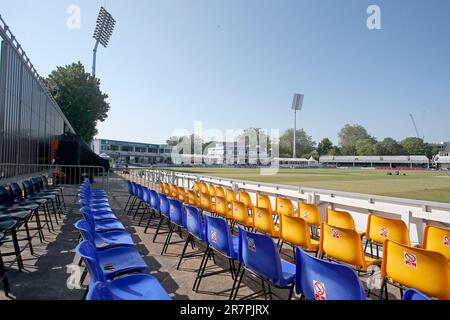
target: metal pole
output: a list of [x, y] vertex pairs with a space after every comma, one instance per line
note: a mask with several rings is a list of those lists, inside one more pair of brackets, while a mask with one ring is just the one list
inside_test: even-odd
[[297, 110], [294, 110], [294, 124], [293, 141], [293, 159], [297, 158], [296, 155], [296, 134], [297, 120], [296, 116]]
[[96, 41], [93, 51], [93, 57], [92, 72], [92, 76], [95, 77], [96, 73], [96, 56], [99, 43], [99, 41]]

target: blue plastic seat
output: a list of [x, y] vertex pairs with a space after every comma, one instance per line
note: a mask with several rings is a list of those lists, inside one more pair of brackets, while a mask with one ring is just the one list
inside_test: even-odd
[[433, 299], [429, 297], [415, 289], [409, 289], [405, 291], [402, 301], [403, 300], [431, 300]]
[[128, 233], [121, 231], [112, 231], [99, 234], [93, 231], [89, 223], [85, 220], [80, 220], [75, 223], [75, 226], [79, 231], [82, 235], [83, 239], [89, 241], [96, 246], [96, 250], [104, 250], [119, 246], [126, 246], [131, 247], [135, 245], [131, 237]]
[[97, 282], [89, 289], [86, 300], [156, 300], [162, 301], [165, 300], [171, 300], [171, 298], [156, 278], [150, 275], [142, 274], [135, 274], [131, 275], [127, 275], [108, 282]]
[[236, 270], [234, 262], [238, 256], [238, 238], [232, 235], [230, 228], [226, 220], [220, 217], [214, 217], [205, 215], [205, 238], [207, 245], [196, 279], [194, 283], [193, 290], [197, 292], [203, 277], [208, 276], [204, 274], [209, 260], [214, 253], [218, 253], [228, 260], [230, 268], [229, 270], [234, 280], [235, 278]]
[[118, 219], [113, 212], [100, 212], [92, 213], [92, 212], [89, 206], [84, 206], [79, 210], [83, 212], [83, 213], [87, 213], [91, 215], [94, 220], [94, 221], [109, 220], [118, 220]]
[[160, 193], [158, 193], [158, 197], [160, 202], [159, 209], [160, 207], [160, 214], [161, 214], [159, 223], [154, 236], [153, 239], [153, 243], [155, 242], [158, 235], [162, 224], [165, 220], [169, 222], [169, 214], [170, 208], [169, 201], [168, 197], [164, 194]]
[[[263, 282], [268, 282], [269, 286], [272, 285], [281, 288], [289, 289], [289, 300], [291, 299], [294, 287], [295, 273], [296, 268], [295, 265], [280, 258], [279, 251], [276, 245], [271, 237], [265, 234], [259, 234], [248, 232], [239, 226], [239, 259], [242, 269], [239, 280], [235, 279], [235, 286], [234, 298], [236, 298], [243, 277], [246, 271], [250, 271], [261, 278]], [[264, 294], [267, 294], [263, 286]], [[234, 289], [233, 286], [232, 295]]]
[[[184, 218], [185, 212], [183, 204], [177, 199], [169, 199], [169, 211], [168, 218], [170, 226], [169, 231], [167, 235], [165, 243], [161, 252], [161, 256], [162, 255], [167, 252], [168, 247], [169, 247], [172, 236], [176, 228], [180, 229], [184, 227]], [[181, 230], [180, 233], [181, 236]]]
[[296, 293], [302, 295], [308, 300], [366, 300], [366, 296], [364, 290], [356, 272], [350, 268], [344, 265], [326, 261], [310, 256], [300, 248], [296, 248], [296, 265], [297, 269], [296, 278]]
[[102, 251], [97, 251], [93, 244], [85, 239], [77, 246], [76, 251], [79, 256], [82, 257], [85, 262], [89, 275], [92, 276], [92, 273], [90, 269], [90, 261], [94, 264], [98, 265], [98, 272], [100, 272], [104, 279], [111, 280], [120, 275], [136, 272], [145, 272], [148, 270], [148, 266], [134, 247], [117, 247]]
[[83, 210], [83, 208], [79, 210], [83, 215], [84, 219], [92, 226], [90, 227], [96, 231], [94, 232], [100, 233], [112, 231], [125, 231], [125, 228], [123, 224], [118, 220], [117, 219], [113, 220], [105, 220], [95, 221], [92, 214], [91, 214], [89, 210]]

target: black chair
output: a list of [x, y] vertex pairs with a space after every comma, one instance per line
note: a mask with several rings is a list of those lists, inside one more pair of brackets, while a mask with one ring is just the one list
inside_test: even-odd
[[[34, 216], [37, 228], [29, 230], [36, 230], [38, 231], [41, 243], [46, 239], [43, 232], [43, 229], [46, 225], [50, 233], [51, 232], [49, 221], [51, 219], [50, 215], [45, 206], [46, 201], [45, 199], [41, 201], [35, 200], [35, 201], [24, 199], [22, 190], [17, 183], [11, 183], [9, 186], [10, 195], [13, 200], [15, 205], [20, 206], [33, 206], [33, 211], [30, 220], [32, 220]], [[45, 219], [44, 224], [41, 223], [40, 212], [41, 210], [44, 214]]]
[[[47, 212], [50, 212], [48, 204], [50, 203], [52, 208], [56, 223], [59, 224], [58, 219], [58, 214], [57, 210], [55, 206], [56, 199], [56, 195], [50, 194], [44, 194], [39, 192], [40, 190], [36, 190], [35, 186], [36, 185], [31, 182], [32, 181], [26, 180], [22, 182], [22, 183], [25, 196], [26, 199], [30, 201], [39, 201], [43, 202], [45, 199], [45, 203], [44, 205], [46, 206]], [[53, 231], [54, 231], [53, 223], [52, 223], [50, 218], [50, 224]]]
[[36, 194], [47, 195], [51, 195], [56, 206], [57, 211], [58, 215], [61, 219], [61, 214], [64, 214], [62, 207], [60, 196], [60, 192], [57, 190], [45, 190], [44, 187], [44, 183], [41, 177], [35, 177], [31, 179], [31, 181], [35, 189]]
[[14, 252], [0, 253], [1, 257], [6, 256], [15, 255], [18, 263], [19, 271], [22, 271], [23, 266], [23, 262], [21, 256], [21, 252], [17, 236], [17, 230], [19, 226], [19, 222], [17, 220], [6, 217], [0, 217], [0, 232], [4, 234], [4, 236], [10, 234], [13, 240], [5, 240], [6, 236], [0, 243], [13, 242], [14, 248]]
[[[8, 296], [10, 289], [8, 280], [6, 274], [6, 269], [5, 269], [1, 253], [0, 251], [0, 279], [3, 284], [4, 291], [6, 296]], [[5, 233], [4, 233], [0, 231], [0, 244], [5, 237]]]
[[64, 196], [64, 187], [61, 186], [49, 185], [48, 179], [46, 176], [42, 176], [40, 177], [43, 183], [44, 190], [55, 191], [55, 190], [58, 191], [61, 197], [62, 198], [60, 198], [65, 210], [67, 209]]

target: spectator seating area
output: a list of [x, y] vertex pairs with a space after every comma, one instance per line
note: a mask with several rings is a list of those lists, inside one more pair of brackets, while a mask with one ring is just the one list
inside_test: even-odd
[[170, 300], [170, 297], [155, 277], [147, 274], [148, 266], [137, 250], [130, 235], [126, 233], [124, 225], [117, 218], [110, 208], [107, 195], [104, 190], [91, 188], [91, 182], [87, 179], [82, 184], [79, 191], [79, 195], [81, 207], [80, 211], [84, 219], [78, 221], [75, 225], [80, 234], [81, 241], [76, 248], [77, 255], [81, 258], [80, 265], [84, 262], [85, 270], [80, 282], [84, 282], [87, 275], [89, 276], [89, 283], [85, 298], [89, 300]]
[[[380, 299], [388, 299], [388, 285], [398, 287], [403, 299], [450, 299], [450, 248], [449, 243], [450, 229], [430, 225], [425, 229], [424, 240], [421, 246], [411, 247], [408, 228], [403, 221], [371, 214], [365, 231], [356, 230], [351, 213], [328, 208], [324, 222], [315, 204], [297, 203], [297, 211], [290, 199], [279, 197], [273, 207], [268, 195], [258, 194], [254, 205], [249, 194], [242, 190], [238, 192], [202, 182], [195, 182], [193, 189], [189, 190], [171, 184], [161, 183], [153, 189], [128, 180], [129, 197], [125, 207], [126, 212], [142, 225], [146, 223], [146, 232], [151, 225], [151, 220], [158, 219], [153, 242], [160, 236], [166, 236], [161, 255], [165, 254], [172, 241], [172, 237], [177, 234], [186, 240], [178, 265], [182, 264], [188, 245], [201, 242], [205, 247], [196, 277], [193, 281], [193, 290], [198, 291], [204, 277], [215, 275], [206, 273], [208, 263], [218, 255], [229, 261], [228, 272], [234, 281], [229, 299], [236, 299], [244, 277], [250, 275], [252, 279], [259, 279], [262, 289], [260, 294], [270, 298], [276, 295], [270, 288], [286, 289], [286, 295], [278, 298], [291, 299], [294, 291], [303, 299], [321, 300], [332, 299], [363, 300], [373, 295]], [[381, 291], [377, 294], [369, 289], [365, 291], [358, 275], [373, 275], [374, 269], [370, 266], [378, 266], [381, 270]], [[282, 247], [287, 245], [292, 247], [295, 262], [283, 259]], [[106, 210], [104, 199], [90, 204], [98, 210]], [[163, 223], [168, 225], [168, 232], [161, 232]]]
[[[15, 182], [5, 186], [0, 186], [0, 281], [7, 297], [10, 291], [10, 285], [8, 281], [8, 268], [16, 266], [21, 273], [24, 268], [22, 253], [27, 249], [32, 255], [34, 252], [32, 241], [35, 237], [39, 237], [41, 244], [45, 239], [46, 234], [45, 229], [49, 232], [54, 231], [55, 224], [59, 224], [64, 214], [66, 206], [62, 187], [50, 185], [46, 176], [40, 176], [25, 180], [20, 182], [22, 186]], [[2, 257], [12, 256], [13, 260], [9, 267], [5, 264]], [[4, 251], [4, 245], [11, 243], [13, 250]], [[22, 233], [26, 235], [21, 238]]]

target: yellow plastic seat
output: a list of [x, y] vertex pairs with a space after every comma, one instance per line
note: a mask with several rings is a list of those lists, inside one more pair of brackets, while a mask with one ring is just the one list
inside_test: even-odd
[[365, 256], [362, 244], [361, 238], [355, 230], [342, 228], [323, 223], [321, 227], [321, 235], [319, 252], [328, 258], [342, 262], [353, 266], [357, 270], [367, 271], [368, 267], [375, 264], [379, 264], [381, 261], [377, 259], [370, 258]]
[[438, 252], [442, 254], [450, 261], [450, 229], [435, 226], [427, 225], [424, 230], [423, 247], [424, 249]]
[[229, 203], [231, 209], [231, 205], [232, 201], [236, 201], [237, 199], [236, 194], [233, 189], [229, 188], [228, 187], [225, 191], [226, 197], [227, 202]]
[[397, 243], [393, 241], [386, 240], [384, 244], [383, 255], [383, 261], [381, 271], [381, 275], [384, 280], [382, 290], [387, 292], [387, 283], [402, 287], [412, 288], [416, 289], [430, 297], [439, 299], [450, 300], [450, 266], [446, 257], [438, 252], [412, 247]]
[[206, 183], [202, 181], [201, 183], [200, 181], [200, 191], [201, 195], [203, 193], [209, 193], [209, 187]]
[[252, 228], [254, 225], [253, 220], [248, 214], [248, 209], [244, 202], [238, 201], [233, 201], [232, 204], [232, 211], [231, 209], [232, 215], [232, 219], [237, 223], [243, 226], [248, 228]]
[[210, 184], [209, 187], [209, 193], [213, 199], [215, 198], [216, 194], [216, 189], [214, 185], [212, 184]]
[[327, 207], [326, 216], [326, 223], [333, 226], [353, 230], [357, 232], [361, 238], [365, 235], [365, 232], [356, 230], [356, 228], [353, 217], [352, 216], [349, 212], [345, 211], [341, 211], [328, 208]]
[[308, 224], [318, 228], [320, 228], [322, 221], [320, 211], [318, 207], [314, 204], [307, 204], [302, 202], [298, 202], [298, 216], [304, 219]]
[[186, 196], [186, 192], [184, 188], [182, 187], [175, 187], [177, 188], [177, 192], [178, 198], [181, 202], [184, 202]]
[[164, 182], [160, 182], [159, 185], [159, 192], [165, 194], [165, 184]]
[[170, 185], [168, 183], [164, 183], [164, 189], [163, 193], [168, 196], [170, 196]]
[[271, 214], [276, 214], [276, 212], [273, 208], [269, 196], [264, 194], [258, 193], [256, 199], [256, 207], [268, 209]]
[[214, 213], [215, 212], [214, 207], [214, 203], [213, 205], [212, 199], [209, 193], [201, 193], [200, 198], [200, 208], [205, 211], [212, 213]]
[[275, 225], [272, 214], [267, 208], [261, 208], [257, 207], [254, 209], [253, 220], [254, 226], [257, 231], [267, 234], [273, 237], [278, 238], [279, 236], [279, 228], [275, 226]]
[[215, 213], [218, 215], [223, 217], [227, 219], [231, 219], [231, 215], [230, 210], [228, 206], [228, 203], [224, 197], [222, 197], [216, 196], [215, 209]]
[[199, 202], [195, 191], [191, 190], [187, 190], [186, 193], [186, 203], [192, 206], [196, 206], [196, 207], [200, 206], [200, 202]]
[[178, 198], [178, 191], [177, 186], [176, 186], [172, 184], [170, 184], [169, 186], [170, 192], [169, 190], [170, 194], [170, 197], [174, 198]]
[[219, 197], [226, 198], [225, 190], [220, 186], [219, 186], [217, 187], [216, 188], [216, 196]]
[[276, 210], [278, 214], [278, 215], [283, 216], [281, 215], [294, 216], [295, 214], [295, 210], [291, 200], [287, 199], [288, 198], [277, 197], [276, 202]]
[[280, 249], [280, 251], [285, 241], [293, 246], [298, 246], [305, 250], [305, 251], [317, 253], [319, 248], [319, 241], [313, 240], [310, 235], [309, 228], [307, 223], [304, 219], [290, 215], [280, 215], [280, 238], [282, 242]]
[[254, 206], [251, 199], [250, 195], [247, 192], [243, 191], [239, 191], [238, 196], [239, 194], [239, 201], [244, 203], [249, 211], [253, 214], [254, 210]]
[[193, 190], [197, 193], [201, 192], [200, 191], [200, 183], [198, 181], [194, 181]]

